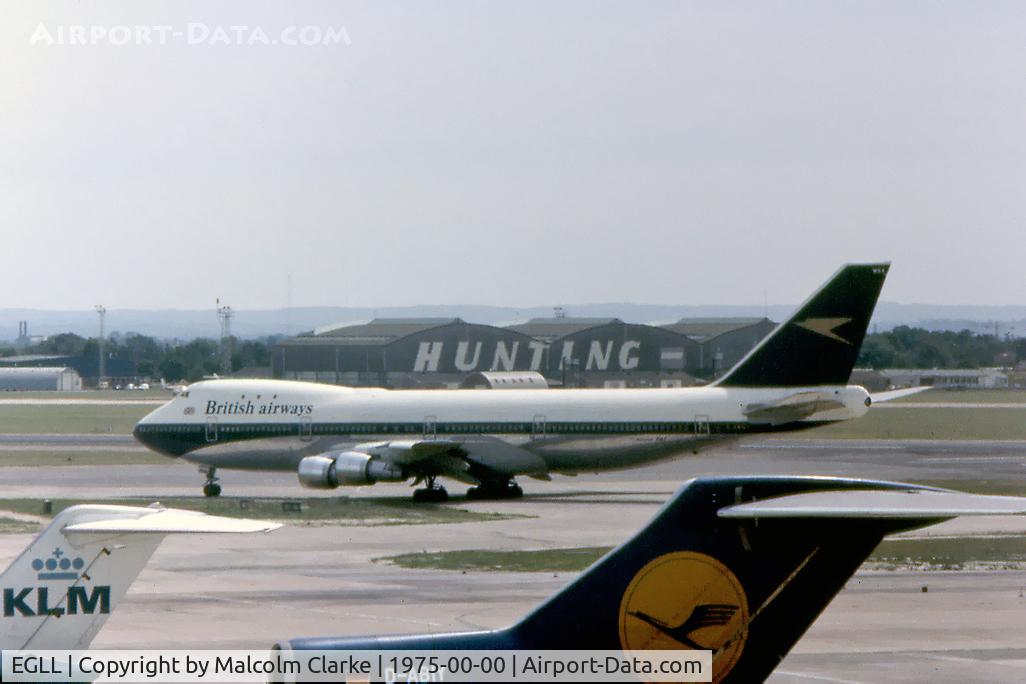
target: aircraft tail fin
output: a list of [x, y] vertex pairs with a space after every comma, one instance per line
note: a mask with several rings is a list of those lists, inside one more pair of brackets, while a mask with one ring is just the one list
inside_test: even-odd
[[277, 643], [276, 650], [331, 649], [358, 650], [511, 649], [534, 650], [711, 650], [714, 682], [763, 681], [886, 534], [917, 528], [960, 515], [1026, 514], [1026, 498], [976, 495], [898, 483], [806, 476], [705, 477], [687, 482], [640, 532], [602, 558], [515, 625], [505, 629], [475, 632], [364, 637], [326, 637], [294, 639]]
[[718, 386], [765, 387], [797, 387], [846, 384], [851, 374], [870, 320], [889, 268], [889, 263], [846, 264], [786, 321], [774, 330], [713, 385]]
[[814, 477], [730, 477], [693, 480], [684, 486], [645, 529], [592, 566], [577, 579], [509, 630], [508, 637], [517, 648], [580, 649], [708, 649], [713, 651], [713, 681], [763, 681], [885, 535], [961, 515], [1026, 513], [1026, 498], [979, 496], [893, 483]]
[[0, 649], [86, 649], [166, 534], [178, 533], [217, 533], [269, 531], [281, 526], [275, 523], [210, 516], [201, 513], [153, 506], [148, 508], [110, 505], [76, 505], [61, 511], [0, 576], [4, 617], [0, 622]]

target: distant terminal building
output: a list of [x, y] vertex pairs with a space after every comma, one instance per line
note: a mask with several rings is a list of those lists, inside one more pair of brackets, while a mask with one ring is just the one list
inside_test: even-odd
[[27, 391], [82, 391], [82, 378], [74, 369], [67, 367], [9, 367], [0, 369], [0, 392]]
[[982, 369], [885, 369], [881, 372], [893, 387], [929, 386], [939, 388], [962, 389], [1003, 389], [1009, 386], [1008, 372], [997, 368], [984, 368]]
[[584, 387], [676, 387], [702, 383], [732, 365], [776, 325], [765, 319], [729, 319], [715, 328], [713, 319], [701, 319], [702, 340], [680, 332], [690, 324], [689, 318], [669, 326], [638, 325], [613, 318], [535, 318], [525, 323], [502, 327], [469, 323], [460, 319], [376, 319], [366, 323], [333, 327], [299, 335], [276, 346], [272, 354], [272, 377], [347, 385], [398, 388], [460, 387], [471, 374], [493, 372], [532, 372], [541, 375], [549, 386]]

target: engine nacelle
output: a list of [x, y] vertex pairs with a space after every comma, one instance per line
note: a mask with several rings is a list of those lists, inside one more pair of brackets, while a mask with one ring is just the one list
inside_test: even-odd
[[361, 452], [348, 451], [321, 455], [309, 456], [302, 459], [298, 467], [298, 478], [302, 486], [315, 489], [331, 489], [341, 486], [356, 486], [373, 484], [379, 481], [401, 481], [407, 478], [400, 467]]

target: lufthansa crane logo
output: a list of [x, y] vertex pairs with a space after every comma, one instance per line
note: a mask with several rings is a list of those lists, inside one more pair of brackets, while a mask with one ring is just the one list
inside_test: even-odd
[[619, 614], [620, 643], [624, 651], [686, 649], [711, 650], [713, 654], [712, 681], [717, 682], [727, 675], [740, 658], [745, 643], [748, 618], [747, 600], [740, 582], [730, 569], [714, 558], [697, 552], [676, 552], [661, 556], [644, 566], [631, 581], [622, 599]]

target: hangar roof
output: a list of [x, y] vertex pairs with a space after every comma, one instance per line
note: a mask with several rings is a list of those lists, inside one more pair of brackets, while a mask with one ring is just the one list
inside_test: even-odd
[[74, 370], [68, 367], [58, 367], [42, 367], [6, 368], [0, 369], [0, 376], [7, 377], [12, 377], [48, 375], [56, 376], [65, 372], [74, 372]]
[[565, 317], [559, 318], [534, 318], [522, 324], [507, 326], [508, 329], [539, 339], [549, 340], [592, 328], [613, 323], [623, 323], [618, 318]]
[[378, 318], [364, 324], [341, 327], [317, 333], [304, 333], [288, 341], [287, 343], [320, 343], [329, 342], [337, 344], [386, 344], [403, 337], [443, 326], [465, 322], [458, 318]]
[[64, 355], [31, 354], [29, 355], [19, 355], [4, 357], [0, 357], [0, 366], [13, 366], [26, 363], [33, 364], [45, 361], [63, 361], [71, 357]]
[[700, 342], [737, 330], [765, 323], [775, 326], [776, 324], [764, 317], [735, 317], [731, 318], [682, 318], [677, 323], [661, 326], [665, 329], [684, 335]]

